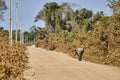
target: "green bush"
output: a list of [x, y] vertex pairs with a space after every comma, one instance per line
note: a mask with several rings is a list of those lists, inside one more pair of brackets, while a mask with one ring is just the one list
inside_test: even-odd
[[66, 31], [61, 31], [61, 33], [57, 35], [61, 35], [59, 36], [62, 37], [62, 38], [68, 40], [66, 41], [72, 42], [76, 37], [75, 33]]

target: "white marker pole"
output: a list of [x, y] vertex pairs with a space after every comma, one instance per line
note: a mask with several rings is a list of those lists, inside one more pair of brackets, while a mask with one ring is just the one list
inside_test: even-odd
[[10, 0], [10, 26], [9, 39], [9, 43], [11, 47], [12, 45], [12, 0]]

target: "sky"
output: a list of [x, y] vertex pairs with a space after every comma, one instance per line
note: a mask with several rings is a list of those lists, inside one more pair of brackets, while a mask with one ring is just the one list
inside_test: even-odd
[[[28, 31], [29, 30], [31, 26], [36, 25], [34, 26], [44, 27], [45, 25], [44, 21], [42, 21], [34, 22], [35, 19], [34, 19], [36, 15], [37, 15], [39, 11], [43, 9], [43, 8], [46, 3], [55, 1], [56, 2], [59, 4], [64, 3], [62, 2], [67, 2], [76, 4], [76, 6], [74, 6], [74, 9], [77, 9], [86, 8], [90, 10], [93, 10], [94, 14], [99, 11], [104, 11], [105, 15], [109, 15], [108, 16], [112, 14], [112, 13], [111, 9], [107, 6], [106, 5], [108, 4], [107, 0], [12, 0], [12, 25], [13, 29], [16, 29], [16, 3], [18, 3], [18, 28], [19, 30], [21, 24], [23, 30], [26, 31]], [[9, 9], [10, 11], [9, 5], [10, 7], [9, 2], [11, 0], [5, 0], [6, 2], [6, 4], [8, 8], [5, 12], [4, 17], [4, 21], [0, 21], [0, 26], [3, 27], [5, 28], [3, 29], [9, 30]]]

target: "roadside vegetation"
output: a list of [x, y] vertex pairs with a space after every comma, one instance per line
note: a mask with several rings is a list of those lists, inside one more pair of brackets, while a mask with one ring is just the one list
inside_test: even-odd
[[35, 18], [35, 21], [44, 20], [46, 24], [46, 27], [42, 28], [37, 28], [35, 32], [36, 36], [36, 46], [39, 47], [45, 48], [50, 50], [54, 50], [66, 53], [72, 56], [73, 56], [74, 52], [74, 50], [80, 47], [83, 47], [85, 50], [83, 57], [85, 60], [93, 62], [98, 63], [116, 66], [120, 66], [120, 1], [113, 0], [109, 0], [108, 2], [108, 6], [113, 10], [113, 15], [109, 16], [104, 15], [104, 11], [100, 11], [95, 14], [93, 14], [93, 11], [85, 8], [83, 8], [79, 10], [73, 10], [71, 4], [67, 3], [59, 4], [55, 2], [46, 3], [44, 6], [44, 7], [38, 14]]
[[27, 57], [28, 55], [26, 51], [26, 49], [25, 45], [24, 45], [17, 43], [17, 45], [14, 41], [12, 48], [10, 45], [9, 47], [8, 36], [5, 35], [9, 34], [4, 30], [0, 30], [0, 80], [25, 80], [24, 76], [23, 78], [23, 73], [28, 67], [28, 57]]
[[[23, 73], [28, 67], [28, 57], [27, 57], [28, 55], [26, 51], [26, 49], [25, 45], [17, 43], [16, 44], [14, 40], [13, 42], [13, 46], [10, 46], [9, 43], [9, 34], [7, 30], [3, 30], [5, 29], [2, 27], [0, 27], [0, 80], [26, 80], [23, 75]], [[0, 21], [4, 21], [4, 11], [8, 9], [7, 8], [6, 4], [4, 0], [0, 0]]]
[[[55, 2], [46, 3], [41, 11], [36, 15], [35, 20], [36, 21], [42, 20], [45, 21], [46, 26], [43, 28], [32, 26], [29, 31], [25, 31], [24, 34], [24, 41], [25, 45], [19, 43], [20, 41], [20, 31], [19, 29], [17, 35], [18, 37], [18, 43], [15, 42], [15, 30], [13, 30], [13, 47], [9, 46], [9, 32], [2, 27], [0, 27], [0, 80], [26, 80], [24, 77], [23, 73], [27, 68], [28, 70], [28, 53], [26, 52], [26, 44], [27, 45], [31, 45], [35, 43], [36, 47], [41, 47], [50, 50], [54, 50], [68, 54], [73, 57], [75, 51], [74, 50], [80, 47], [84, 48], [85, 52], [83, 56], [84, 60], [90, 61], [92, 62], [110, 65], [116, 66], [120, 67], [120, 0], [109, 0], [108, 2], [108, 6], [113, 10], [113, 14], [110, 16], [106, 16], [103, 11], [100, 11], [93, 15], [93, 11], [88, 9], [84, 8], [77, 10], [73, 9], [71, 4], [69, 3], [65, 3], [59, 4]], [[0, 0], [0, 21], [4, 21], [4, 11], [7, 10], [7, 7], [4, 0]]]

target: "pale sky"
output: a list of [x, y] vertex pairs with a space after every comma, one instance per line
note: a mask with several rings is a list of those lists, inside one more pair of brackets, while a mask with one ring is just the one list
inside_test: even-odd
[[[54, 1], [60, 4], [61, 3], [66, 2], [73, 3], [77, 4], [77, 6], [73, 8], [81, 9], [82, 8], [86, 8], [90, 10], [93, 10], [94, 14], [95, 13], [99, 11], [104, 11], [105, 15], [111, 15], [112, 13], [112, 12], [108, 6], [105, 6], [108, 4], [107, 0], [12, 0], [13, 2], [12, 14], [13, 18], [12, 21], [13, 19], [13, 29], [16, 29], [16, 2], [18, 2], [18, 18], [19, 26], [21, 23], [24, 30], [29, 30], [30, 27], [34, 25], [44, 27], [44, 22], [42, 21], [34, 22], [34, 18], [43, 7], [47, 2], [52, 2]], [[4, 17], [5, 21], [0, 22], [0, 26], [5, 27], [3, 28], [9, 30], [9, 1], [11, 0], [5, 0], [8, 7], [7, 11], [5, 11]]]

